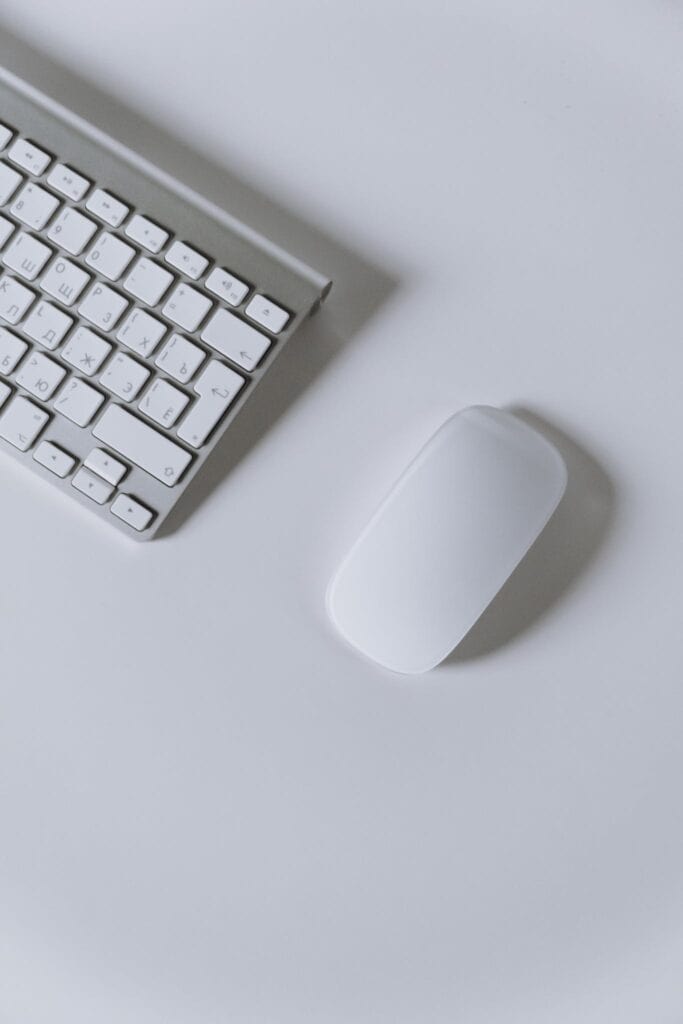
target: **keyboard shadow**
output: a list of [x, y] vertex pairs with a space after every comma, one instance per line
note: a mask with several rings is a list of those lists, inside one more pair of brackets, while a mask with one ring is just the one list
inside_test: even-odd
[[505, 646], [538, 623], [577, 583], [580, 577], [595, 560], [612, 527], [616, 508], [616, 490], [613, 481], [595, 458], [557, 427], [526, 408], [513, 406], [510, 411], [529, 424], [556, 446], [564, 459], [568, 470], [568, 480], [566, 492], [551, 520], [488, 607], [463, 640], [444, 662], [445, 666], [458, 665], [484, 657]]
[[301, 327], [224, 436], [157, 535], [160, 539], [178, 530], [197, 507], [210, 496], [228, 474], [331, 362], [344, 345], [370, 320], [399, 285], [399, 277], [355, 251], [352, 246], [306, 220], [303, 214], [258, 191], [251, 184], [159, 125], [6, 28], [0, 20], [0, 61], [6, 68], [169, 173], [333, 280], [333, 289], [321, 311]]

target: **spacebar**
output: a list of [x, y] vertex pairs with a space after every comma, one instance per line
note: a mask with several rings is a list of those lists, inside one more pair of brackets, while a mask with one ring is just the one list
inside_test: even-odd
[[137, 418], [118, 405], [110, 405], [92, 430], [95, 437], [133, 463], [168, 486], [173, 486], [180, 478], [193, 458], [189, 453]]

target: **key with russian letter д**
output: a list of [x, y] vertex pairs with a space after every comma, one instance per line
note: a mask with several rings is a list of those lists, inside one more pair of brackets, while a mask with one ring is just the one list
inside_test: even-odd
[[57, 348], [74, 322], [72, 318], [51, 303], [45, 300], [40, 300], [31, 311], [21, 327], [23, 333], [49, 350], [53, 350]]

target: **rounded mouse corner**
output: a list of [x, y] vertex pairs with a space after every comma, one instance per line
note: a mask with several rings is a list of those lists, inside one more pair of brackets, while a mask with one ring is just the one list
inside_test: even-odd
[[345, 641], [371, 662], [395, 673], [420, 676], [436, 667], [459, 645], [536, 540], [560, 503], [569, 479], [566, 464], [557, 448], [535, 428], [511, 412], [486, 405], [472, 405], [453, 414], [441, 424], [395, 482], [338, 567], [326, 589], [325, 601], [328, 617]]

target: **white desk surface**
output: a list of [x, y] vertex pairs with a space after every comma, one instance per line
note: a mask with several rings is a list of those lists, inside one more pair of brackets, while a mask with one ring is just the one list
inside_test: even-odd
[[[133, 545], [7, 459], [0, 460], [0, 738], [0, 1017], [9, 1024], [549, 1024], [676, 1024], [683, 1019], [683, 664], [680, 591], [683, 574], [683, 14], [676, 4], [642, 0], [385, 2], [123, 2], [96, 9], [84, 0], [3, 0], [0, 59], [334, 277], [336, 290], [253, 403], [176, 532], [152, 546]], [[388, 485], [435, 426], [453, 410], [479, 401], [525, 409], [558, 441], [570, 464], [571, 492], [546, 535], [457, 656], [426, 678], [405, 679], [374, 669], [341, 644], [326, 623], [322, 598], [328, 576]]]

